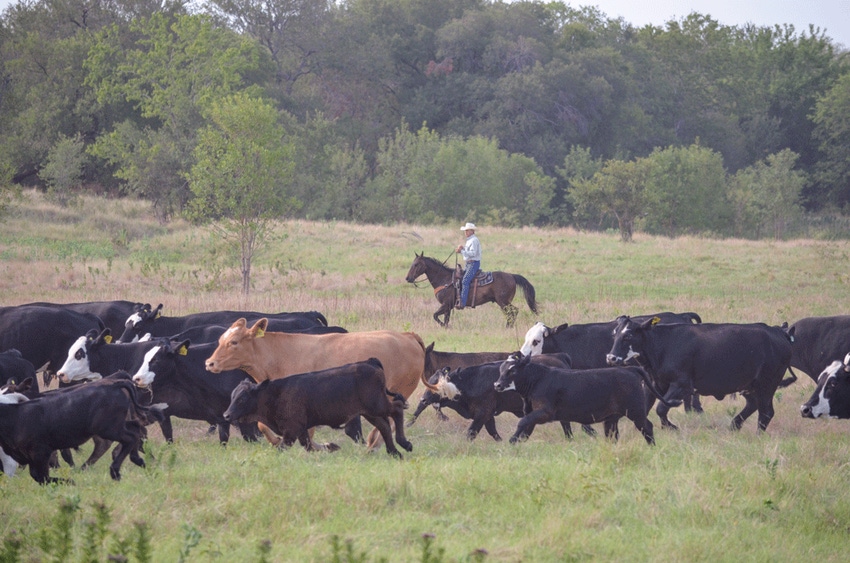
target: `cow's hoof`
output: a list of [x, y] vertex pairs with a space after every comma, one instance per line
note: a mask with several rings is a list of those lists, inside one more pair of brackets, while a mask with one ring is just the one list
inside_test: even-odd
[[326, 451], [331, 452], [338, 451], [341, 447], [334, 443], [326, 443], [325, 446]]
[[398, 442], [401, 447], [407, 451], [410, 452], [413, 450], [413, 446], [411, 442], [409, 441], [404, 441], [402, 442]]

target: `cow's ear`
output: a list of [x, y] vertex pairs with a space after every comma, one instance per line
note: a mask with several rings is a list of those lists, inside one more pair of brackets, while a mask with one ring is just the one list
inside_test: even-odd
[[[654, 322], [659, 317], [653, 317], [653, 318], [645, 320], [644, 322], [639, 325], [638, 324], [639, 328], [644, 329], [648, 329], [656, 325], [658, 321]], [[634, 321], [630, 321], [628, 322], [632, 322]]]
[[176, 350], [177, 355], [185, 356], [188, 354], [188, 350], [190, 345], [190, 340], [185, 340], [179, 344]]
[[433, 352], [434, 348], [435, 342], [431, 342], [425, 349], [425, 353], [427, 354]]
[[103, 339], [106, 344], [111, 344], [113, 340], [113, 337], [109, 334], [108, 334], [104, 336]]
[[164, 304], [159, 304], [155, 311], [153, 312], [155, 313], [154, 318], [157, 319], [161, 317], [161, 312], [163, 305]]
[[260, 318], [254, 325], [251, 330], [253, 332], [254, 338], [262, 338], [264, 335], [268, 325], [268, 318]]
[[656, 316], [651, 319], [651, 325], [653, 326], [657, 324], [661, 321], [660, 317]]

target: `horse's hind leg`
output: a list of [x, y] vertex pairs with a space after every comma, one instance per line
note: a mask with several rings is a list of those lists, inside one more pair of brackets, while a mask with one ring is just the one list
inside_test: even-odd
[[509, 303], [503, 307], [503, 312], [506, 318], [506, 328], [512, 328], [516, 321], [518, 314], [518, 308]]

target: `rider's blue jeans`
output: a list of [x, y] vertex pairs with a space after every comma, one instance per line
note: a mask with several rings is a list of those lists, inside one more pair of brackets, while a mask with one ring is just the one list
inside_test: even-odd
[[462, 287], [460, 299], [460, 306], [465, 308], [467, 300], [470, 286], [480, 267], [480, 261], [466, 261], [466, 268], [462, 282]]

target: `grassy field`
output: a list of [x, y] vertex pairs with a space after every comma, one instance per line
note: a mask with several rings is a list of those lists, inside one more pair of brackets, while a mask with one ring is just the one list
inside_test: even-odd
[[[331, 455], [245, 443], [237, 435], [223, 449], [200, 422], [177, 421], [174, 444], [166, 445], [157, 430], [151, 430], [149, 468], [125, 464], [121, 483], [111, 482], [104, 460], [86, 473], [64, 467], [53, 474], [74, 479], [74, 485], [40, 487], [24, 472], [12, 479], [0, 476], [0, 536], [8, 553], [17, 537], [32, 560], [52, 560], [68, 512], [60, 507], [78, 507], [70, 538], [75, 550], [63, 560], [87, 560], [84, 545], [104, 545], [102, 556], [144, 528], [150, 561], [724, 561], [845, 560], [850, 538], [850, 437], [846, 421], [801, 419], [798, 409], [815, 387], [806, 377], [776, 394], [776, 415], [765, 434], [757, 434], [754, 415], [738, 433], [727, 428], [744, 400], [704, 398], [705, 414], [670, 413], [680, 432], [662, 431], [653, 412], [657, 445], [650, 448], [631, 424], [622, 423], [619, 443], [579, 434], [567, 442], [557, 425], [541, 426], [527, 443], [496, 443], [484, 432], [472, 443], [463, 438], [468, 422], [455, 416], [443, 423], [427, 410], [407, 433], [415, 448], [400, 462], [352, 443], [338, 431], [319, 429], [319, 440], [335, 440], [343, 449]], [[518, 295], [519, 317], [516, 328], [505, 328], [502, 314], [493, 304], [454, 313], [450, 329], [441, 329], [431, 318], [438, 305], [429, 286], [415, 288], [403, 280], [416, 251], [454, 264], [451, 250], [463, 238], [456, 224], [371, 226], [295, 221], [279, 225], [275, 240], [256, 257], [251, 296], [239, 295], [239, 273], [226, 266], [227, 253], [204, 231], [179, 222], [161, 225], [150, 219], [142, 202], [84, 199], [64, 210], [29, 192], [3, 224], [0, 234], [0, 289], [6, 306], [41, 300], [61, 302], [120, 299], [163, 304], [166, 315], [235, 308], [275, 311], [320, 310], [333, 323], [354, 331], [384, 329], [415, 331], [442, 351], [510, 351], [518, 348], [528, 327], [539, 319], [550, 325], [609, 320], [617, 315], [666, 311], [697, 311], [705, 322], [792, 322], [806, 316], [847, 313], [850, 244], [845, 241], [758, 242], [684, 237], [676, 240], [636, 235], [634, 244], [620, 244], [617, 234], [582, 233], [567, 229], [501, 229], [479, 224], [486, 269], [521, 273], [534, 284], [541, 310], [535, 317]], [[510, 436], [517, 419], [505, 414], [497, 419], [501, 435]]]

